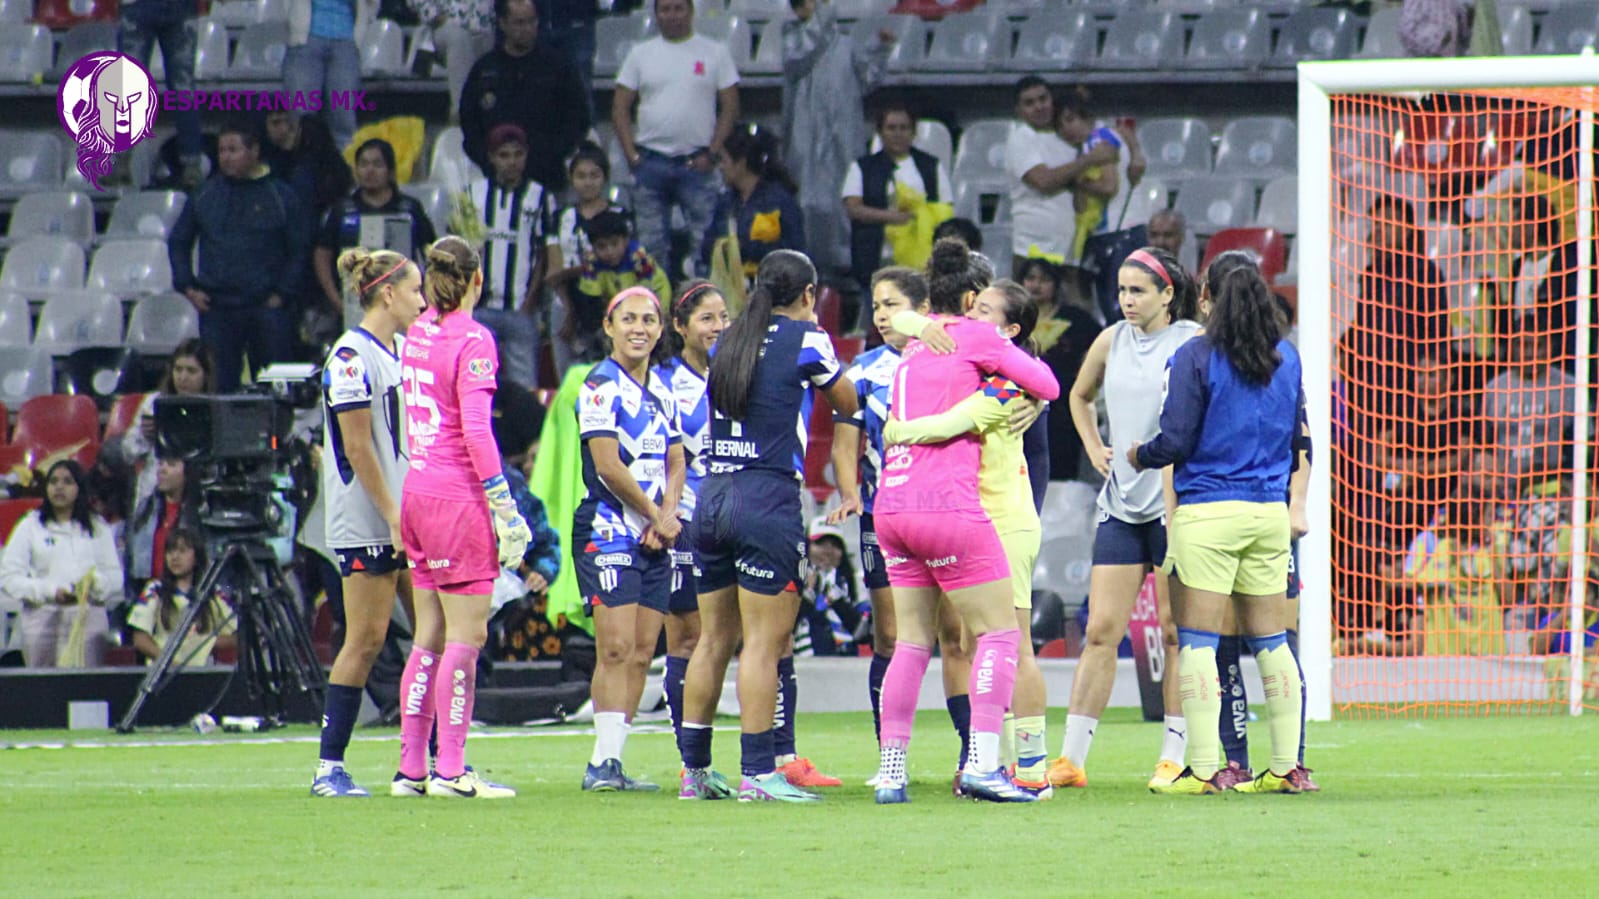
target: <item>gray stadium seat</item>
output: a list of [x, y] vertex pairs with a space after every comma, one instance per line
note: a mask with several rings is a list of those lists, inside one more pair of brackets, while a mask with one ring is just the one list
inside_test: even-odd
[[404, 185], [401, 192], [416, 199], [428, 216], [437, 234], [444, 234], [447, 230], [450, 215], [453, 209], [453, 195], [448, 185], [424, 182]]
[[[981, 226], [1010, 223], [1010, 196], [1007, 187], [996, 183], [963, 182], [955, 190], [954, 215], [965, 218]], [[989, 198], [989, 213], [984, 215], [983, 209], [985, 196]]]
[[837, 16], [843, 20], [850, 20], [885, 15], [895, 6], [895, 0], [835, 0], [834, 5]]
[[1534, 26], [1533, 17], [1526, 7], [1501, 4], [1499, 8], [1502, 47], [1504, 54], [1513, 56], [1528, 55], [1532, 54]]
[[931, 46], [920, 67], [923, 71], [984, 71], [1001, 66], [1010, 55], [1010, 25], [1004, 18], [988, 14], [974, 12], [946, 17], [933, 26]]
[[1218, 147], [1214, 173], [1262, 182], [1295, 171], [1297, 162], [1297, 128], [1291, 119], [1268, 116], [1237, 118], [1224, 127]]
[[1599, 6], [1589, 2], [1568, 2], [1549, 11], [1543, 19], [1534, 53], [1542, 55], [1580, 54], [1584, 48], [1599, 48]]
[[890, 53], [888, 67], [894, 72], [903, 72], [918, 68], [925, 57], [928, 31], [924, 22], [914, 16], [900, 15], [885, 15], [859, 19], [851, 27], [851, 34], [857, 46], [870, 46], [870, 42], [876, 42], [881, 31], [886, 28], [895, 32], [898, 39]]
[[439, 133], [433, 143], [428, 171], [429, 181], [448, 185], [455, 191], [465, 190], [470, 181], [480, 176], [480, 171], [465, 154], [463, 146], [463, 135], [459, 126], [449, 126]]
[[1184, 214], [1190, 229], [1199, 234], [1209, 234], [1226, 228], [1247, 226], [1253, 223], [1255, 215], [1255, 192], [1251, 183], [1231, 178], [1209, 177], [1187, 181], [1179, 189], [1176, 208]]
[[6, 238], [7, 244], [16, 243], [31, 237], [62, 237], [84, 244], [91, 242], [95, 234], [93, 205], [89, 196], [82, 192], [57, 190], [29, 193], [20, 198], [12, 210]]
[[41, 310], [34, 339], [35, 348], [49, 351], [55, 355], [63, 355], [80, 348], [91, 346], [117, 346], [123, 342], [122, 304], [117, 297], [109, 293], [90, 291], [70, 291], [49, 296]]
[[186, 204], [187, 194], [177, 191], [140, 191], [122, 195], [112, 210], [105, 234], [106, 239], [148, 238], [164, 240]]
[[781, 20], [790, 16], [790, 9], [785, 0], [732, 0], [727, 12], [757, 21]]
[[174, 293], [162, 293], [142, 298], [135, 304], [130, 315], [125, 342], [128, 346], [142, 353], [157, 355], [169, 354], [185, 339], [199, 336], [197, 311], [184, 296]]
[[228, 73], [230, 78], [241, 80], [276, 80], [282, 78], [282, 65], [286, 50], [287, 28], [284, 22], [256, 23], [246, 27], [236, 44]]
[[109, 291], [121, 297], [131, 297], [170, 291], [173, 286], [169, 257], [165, 240], [131, 239], [106, 242], [96, 250], [91, 263], [86, 283], [88, 289]]
[[42, 77], [53, 66], [54, 46], [50, 31], [42, 26], [27, 24], [0, 25], [0, 82], [27, 83]]
[[263, 21], [263, 4], [257, 0], [219, 0], [212, 4], [208, 18], [225, 27], [243, 28]]
[[1204, 121], [1196, 118], [1151, 119], [1138, 126], [1138, 138], [1148, 163], [1147, 173], [1171, 182], [1210, 174], [1212, 169], [1210, 128]]
[[0, 0], [0, 25], [25, 24], [33, 17], [34, 7], [32, 0]]
[[56, 55], [56, 62], [52, 70], [59, 76], [74, 62], [83, 56], [95, 51], [116, 50], [118, 27], [116, 22], [87, 22], [72, 27], [63, 34], [62, 43]]
[[1386, 59], [1403, 58], [1408, 56], [1400, 42], [1399, 33], [1399, 23], [1401, 10], [1399, 6], [1376, 8], [1367, 23], [1364, 37], [1356, 57], [1366, 59]]
[[14, 352], [0, 353], [0, 401], [13, 408], [34, 397], [53, 393], [53, 363], [49, 353], [32, 347]]
[[1109, 26], [1097, 62], [1098, 67], [1106, 69], [1163, 69], [1180, 65], [1183, 49], [1183, 30], [1180, 18], [1172, 14], [1139, 10], [1120, 14]]
[[[936, 157], [943, 166], [946, 172], [952, 172], [954, 154], [953, 141], [948, 128], [942, 121], [930, 118], [923, 118], [918, 120], [913, 144], [916, 148]], [[879, 152], [882, 148], [881, 139], [874, 134], [869, 148], [870, 152]]]
[[1005, 118], [973, 121], [963, 130], [957, 151], [952, 176], [955, 181], [1009, 182], [1005, 167], [1005, 148], [1008, 136], [1013, 123]]
[[1122, 229], [1146, 223], [1155, 212], [1168, 208], [1170, 191], [1167, 185], [1161, 179], [1145, 176], [1138, 184], [1129, 190], [1125, 206], [1121, 209], [1111, 209], [1113, 226], [1118, 218]]
[[56, 292], [81, 289], [84, 282], [85, 261], [83, 248], [73, 241], [64, 238], [34, 237], [13, 246], [7, 253], [3, 264], [0, 268], [0, 290], [13, 290], [31, 298], [44, 297]]
[[760, 26], [758, 39], [747, 63], [740, 63], [739, 68], [740, 73], [759, 74], [776, 74], [782, 72], [782, 22], [773, 21]]
[[997, 278], [1011, 278], [1012, 236], [1012, 228], [1008, 221], [1001, 223], [996, 223], [979, 227], [983, 238], [983, 252], [993, 264]]
[[26, 347], [32, 344], [32, 315], [29, 303], [21, 294], [7, 292], [0, 294], [0, 348]]
[[1297, 193], [1298, 181], [1297, 176], [1287, 175], [1275, 179], [1268, 183], [1263, 190], [1255, 223], [1260, 227], [1273, 228], [1287, 235], [1296, 234], [1298, 224]]
[[1281, 67], [1291, 67], [1304, 60], [1348, 59], [1354, 51], [1356, 19], [1345, 9], [1311, 8], [1296, 11], [1287, 18], [1279, 29], [1277, 43], [1269, 65]]
[[0, 194], [15, 195], [41, 189], [54, 189], [61, 186], [66, 153], [63, 136], [53, 131], [12, 131], [0, 129]]
[[642, 16], [609, 16], [600, 18], [596, 23], [596, 50], [593, 64], [595, 76], [601, 78], [614, 77], [632, 46], [645, 37], [645, 26]]
[[1270, 31], [1266, 15], [1258, 9], [1224, 9], [1206, 13], [1196, 24], [1185, 60], [1185, 65], [1190, 68], [1213, 69], [1253, 69], [1263, 64], [1270, 52]]
[[1013, 71], [1030, 72], [1081, 68], [1091, 66], [1097, 52], [1097, 32], [1092, 15], [1081, 11], [1053, 10], [1035, 15], [1023, 21], [1017, 28], [1018, 42], [1014, 54], [1006, 65]]
[[403, 30], [395, 22], [381, 18], [372, 22], [363, 34], [359, 45], [362, 75], [367, 77], [402, 76], [409, 74], [406, 64], [405, 40]]
[[197, 21], [195, 77], [197, 81], [210, 81], [228, 78], [229, 62], [229, 39], [226, 27], [208, 18]]

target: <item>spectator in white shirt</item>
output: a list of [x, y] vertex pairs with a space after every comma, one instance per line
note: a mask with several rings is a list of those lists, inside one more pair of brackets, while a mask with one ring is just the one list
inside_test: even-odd
[[[639, 240], [653, 257], [668, 264], [675, 281], [683, 276], [682, 261], [671, 257], [671, 215], [674, 205], [682, 209], [693, 247], [699, 247], [710, 224], [721, 187], [715, 165], [739, 115], [738, 74], [727, 45], [694, 33], [692, 0], [655, 0], [655, 18], [660, 34], [631, 48], [616, 78], [611, 117], [616, 134], [635, 179], [634, 200]], [[638, 106], [636, 124], [633, 112], [635, 100]]]
[[1081, 154], [1060, 137], [1055, 131], [1055, 102], [1048, 84], [1036, 76], [1026, 76], [1018, 81], [1014, 91], [1016, 115], [1020, 121], [1012, 128], [1005, 147], [1006, 174], [1011, 178], [1013, 270], [1019, 270], [1024, 259], [1031, 257], [1043, 258], [1059, 265], [1076, 265], [1078, 260], [1070, 257], [1075, 239], [1076, 215], [1072, 191], [1090, 168], [1117, 162], [1118, 148], [1105, 144]]

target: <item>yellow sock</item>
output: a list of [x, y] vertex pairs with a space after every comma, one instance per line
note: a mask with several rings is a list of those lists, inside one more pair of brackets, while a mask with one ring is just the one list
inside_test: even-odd
[[[1217, 633], [1179, 629], [1181, 643], [1179, 684], [1184, 716], [1188, 722], [1219, 722], [1221, 709], [1216, 651], [1219, 641]], [[1187, 742], [1188, 765], [1196, 777], [1207, 780], [1214, 776], [1220, 766], [1220, 727], [1195, 726], [1189, 728]]]
[[1276, 775], [1285, 775], [1296, 767], [1299, 738], [1301, 695], [1300, 676], [1283, 632], [1269, 637], [1251, 638], [1250, 644], [1255, 653], [1265, 695], [1271, 744], [1270, 770]]
[[[1047, 751], [1045, 746], [1046, 716], [1028, 716], [1015, 719], [1015, 735], [1018, 771], [1033, 769], [1043, 770], [1047, 762]], [[1042, 780], [1041, 776], [1023, 778], [1032, 781]]]
[[1007, 766], [1017, 761], [1016, 748], [1016, 733], [1017, 729], [1016, 718], [1012, 713], [1007, 711], [1004, 716], [1001, 735], [1000, 754], [1002, 764]]

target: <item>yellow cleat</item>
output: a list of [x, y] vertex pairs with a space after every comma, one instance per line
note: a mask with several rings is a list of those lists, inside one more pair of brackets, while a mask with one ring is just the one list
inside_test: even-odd
[[1276, 793], [1297, 794], [1302, 792], [1301, 788], [1293, 783], [1290, 775], [1280, 775], [1267, 770], [1248, 783], [1241, 783], [1232, 788], [1235, 792], [1246, 793]]
[[1088, 782], [1086, 772], [1079, 768], [1067, 758], [1062, 756], [1051, 763], [1048, 769], [1047, 778], [1050, 785], [1057, 788], [1085, 788]]
[[1148, 787], [1153, 791], [1160, 787], [1169, 786], [1177, 780], [1183, 773], [1185, 769], [1180, 764], [1164, 759], [1159, 762], [1153, 776], [1148, 783]]
[[1150, 792], [1165, 795], [1198, 795], [1219, 794], [1223, 790], [1216, 784], [1214, 773], [1210, 779], [1199, 779], [1190, 768], [1184, 768], [1176, 778], [1169, 783], [1157, 784], [1152, 781], [1150, 785]]

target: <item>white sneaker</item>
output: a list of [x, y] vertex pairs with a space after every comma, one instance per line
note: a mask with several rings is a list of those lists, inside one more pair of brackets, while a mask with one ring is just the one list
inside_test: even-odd
[[427, 795], [427, 778], [411, 779], [402, 774], [397, 772], [391, 784], [391, 797], [406, 798], [422, 797]]
[[458, 777], [451, 779], [444, 778], [435, 773], [430, 779], [427, 786], [427, 795], [436, 797], [474, 799], [491, 799], [514, 798], [517, 794], [513, 788], [485, 781], [474, 770], [468, 769]]

